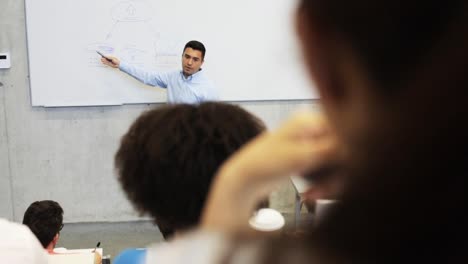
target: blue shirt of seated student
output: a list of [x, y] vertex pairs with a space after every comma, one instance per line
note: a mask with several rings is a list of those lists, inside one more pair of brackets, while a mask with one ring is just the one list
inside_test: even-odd
[[144, 264], [146, 259], [146, 252], [147, 250], [143, 248], [138, 248], [136, 249], [127, 249], [123, 251], [114, 259], [113, 263], [116, 264]]
[[120, 62], [119, 69], [124, 72], [132, 76], [138, 80], [148, 85], [161, 87], [162, 88], [167, 88], [167, 97], [168, 103], [187, 103], [191, 104], [218, 100], [217, 94], [212, 83], [204, 74], [201, 68], [203, 61], [203, 55], [201, 51], [190, 48], [186, 48], [182, 56], [182, 71], [176, 71], [163, 73], [155, 72], [149, 72], [130, 65], [124, 61]]

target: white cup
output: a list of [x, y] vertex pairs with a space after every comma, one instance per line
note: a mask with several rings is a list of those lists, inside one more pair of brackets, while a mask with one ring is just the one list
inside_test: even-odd
[[273, 209], [269, 208], [263, 208], [258, 210], [254, 216], [249, 220], [249, 224], [254, 230], [264, 232], [273, 232], [281, 230], [285, 224], [285, 220], [281, 213]]

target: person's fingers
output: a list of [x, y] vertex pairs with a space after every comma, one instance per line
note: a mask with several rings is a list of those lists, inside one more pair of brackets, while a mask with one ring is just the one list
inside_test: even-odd
[[[337, 141], [329, 134], [325, 118], [317, 114], [307, 113], [301, 113], [295, 115], [275, 131], [263, 133], [243, 147], [224, 163], [218, 172], [212, 187], [203, 218], [204, 226], [216, 226], [235, 229], [240, 223], [244, 223], [242, 219], [247, 219], [258, 201], [267, 195], [275, 188], [279, 181], [285, 180], [293, 174], [298, 174], [322, 165], [334, 156]], [[225, 208], [237, 208], [234, 215], [229, 216], [229, 212], [224, 212]]]
[[321, 137], [319, 140], [312, 137], [305, 137], [305, 139], [289, 138], [273, 133], [264, 133], [262, 135], [232, 157], [223, 167], [224, 169], [233, 172], [237, 179], [244, 178], [252, 186], [261, 186], [270, 182], [274, 182], [281, 178], [282, 179], [286, 178], [293, 174], [301, 174], [307, 171], [319, 169], [331, 161], [335, 160], [337, 145], [334, 137]]
[[326, 121], [323, 115], [315, 113], [307, 112], [301, 112], [294, 115], [287, 121], [277, 130], [277, 134], [284, 137], [293, 139], [297, 138], [302, 139], [314, 139], [319, 137], [325, 135], [328, 130], [328, 126]]
[[286, 170], [291, 170], [291, 173], [300, 173], [318, 168], [324, 164], [328, 163], [330, 160], [334, 160], [337, 152], [337, 141], [332, 137], [326, 137], [319, 140], [304, 140], [301, 142], [294, 144], [288, 144], [284, 145], [282, 151], [284, 152], [282, 155], [286, 162], [284, 165]]
[[101, 264], [102, 262], [102, 256], [97, 252], [95, 252], [94, 259], [94, 263], [97, 264]]
[[110, 57], [111, 61], [112, 61], [113, 67], [117, 68], [119, 66], [120, 62], [120, 60], [118, 58], [114, 57]]
[[106, 65], [108, 66], [112, 66], [112, 63], [111, 63], [107, 60], [105, 58], [101, 58], [101, 62]]
[[[108, 59], [101, 57], [101, 62], [106, 65], [114, 68], [117, 68], [120, 62], [117, 58], [109, 56]], [[110, 60], [110, 61], [108, 60], [109, 58]]]
[[333, 186], [327, 185], [321, 185], [319, 186], [313, 186], [309, 188], [308, 188], [306, 192], [302, 194], [304, 201], [314, 201], [318, 199], [336, 199], [339, 194], [338, 190], [334, 189]]

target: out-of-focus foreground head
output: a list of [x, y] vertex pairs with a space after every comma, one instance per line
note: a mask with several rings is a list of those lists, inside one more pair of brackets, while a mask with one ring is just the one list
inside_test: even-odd
[[465, 102], [468, 94], [468, 2], [463, 0], [436, 1], [370, 0], [342, 1], [336, 0], [302, 0], [298, 11], [297, 28], [309, 73], [317, 85], [326, 114], [348, 153], [344, 164], [350, 179], [340, 203], [313, 235], [316, 246], [350, 262], [375, 263], [383, 259], [404, 260], [403, 255], [408, 252], [415, 258], [414, 245], [426, 249], [417, 253], [418, 261], [456, 259], [465, 253], [457, 249], [460, 241], [466, 242], [467, 217], [462, 215], [468, 208], [467, 186], [468, 160], [468, 109]]

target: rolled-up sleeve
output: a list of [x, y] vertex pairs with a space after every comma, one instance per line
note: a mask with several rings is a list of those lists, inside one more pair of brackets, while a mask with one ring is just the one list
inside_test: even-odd
[[131, 65], [123, 61], [119, 64], [119, 69], [124, 72], [128, 74], [141, 82], [148, 85], [161, 87], [162, 88], [167, 88], [168, 84], [169, 77], [167, 73], [150, 72], [140, 68]]

